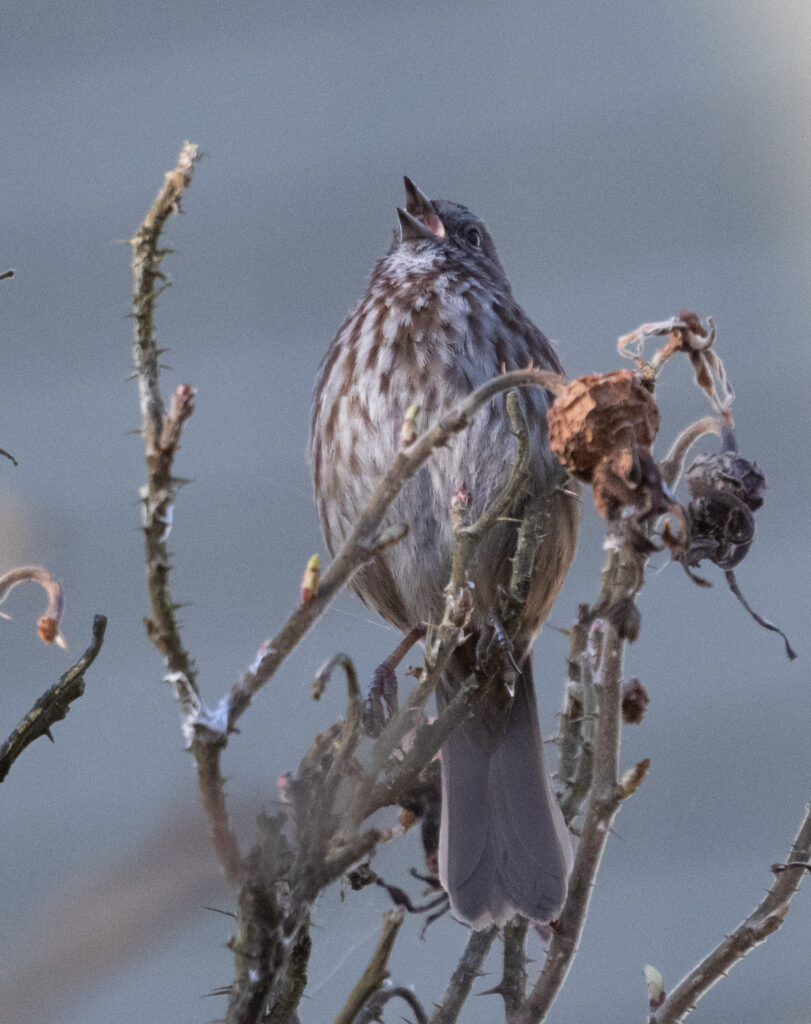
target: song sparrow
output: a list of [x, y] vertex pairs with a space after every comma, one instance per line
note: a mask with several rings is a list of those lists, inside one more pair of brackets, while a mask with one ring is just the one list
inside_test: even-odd
[[[364, 297], [343, 323], [323, 360], [315, 386], [310, 445], [317, 505], [328, 547], [333, 554], [348, 535], [377, 484], [397, 454], [402, 423], [410, 405], [419, 403], [423, 424], [430, 425], [469, 391], [507, 369], [535, 366], [562, 372], [552, 346], [516, 303], [487, 228], [469, 209], [445, 200], [429, 200], [406, 178], [407, 209], [398, 209], [401, 235], [375, 267]], [[569, 838], [545, 766], [533, 687], [531, 645], [559, 590], [575, 550], [578, 512], [576, 498], [555, 485], [557, 465], [549, 450], [544, 412], [548, 398], [540, 389], [524, 389], [521, 396], [530, 432], [531, 468], [528, 501], [547, 495], [550, 521], [537, 553], [529, 598], [513, 651], [518, 674], [505, 662], [504, 678], [494, 683], [472, 717], [442, 747], [442, 816], [440, 834], [440, 877], [456, 914], [478, 928], [507, 919], [515, 910], [536, 921], [551, 921], [563, 905], [572, 858]], [[387, 522], [408, 524], [407, 537], [357, 574], [353, 586], [363, 600], [404, 633], [440, 620], [454, 539], [450, 513], [452, 496], [465, 484], [476, 515], [489, 504], [507, 479], [516, 451], [501, 397], [482, 410], [471, 425], [432, 457], [403, 489], [389, 511]], [[515, 524], [503, 522], [489, 533], [471, 572], [474, 605], [468, 641], [457, 650], [437, 691], [440, 709], [477, 664], [477, 653], [493, 630], [516, 542]]]

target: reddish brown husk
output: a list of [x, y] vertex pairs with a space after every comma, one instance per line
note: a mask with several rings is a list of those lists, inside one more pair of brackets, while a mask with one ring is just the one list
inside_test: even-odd
[[659, 428], [659, 413], [652, 394], [641, 382], [638, 374], [627, 368], [603, 374], [591, 374], [574, 380], [558, 395], [548, 413], [550, 446], [564, 467], [576, 477], [586, 482], [591, 482], [593, 474], [600, 461], [618, 450], [651, 445]]

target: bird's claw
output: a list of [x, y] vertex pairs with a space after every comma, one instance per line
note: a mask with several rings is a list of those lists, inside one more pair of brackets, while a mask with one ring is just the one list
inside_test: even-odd
[[493, 616], [490, 621], [493, 629], [493, 639], [503, 651], [505, 656], [512, 666], [516, 673], [520, 673], [520, 668], [514, 658], [514, 646], [502, 623], [497, 617]]
[[373, 672], [363, 712], [363, 724], [365, 733], [373, 738], [378, 737], [382, 732], [389, 719], [398, 709], [398, 684], [395, 670], [383, 661]]
[[503, 681], [511, 698], [515, 692], [515, 681], [521, 670], [514, 656], [514, 646], [498, 616], [492, 616], [488, 623], [489, 629], [481, 629], [476, 648], [476, 665], [477, 671], [492, 671], [497, 666], [493, 659], [494, 648], [497, 657], [503, 662], [504, 670], [504, 676]]

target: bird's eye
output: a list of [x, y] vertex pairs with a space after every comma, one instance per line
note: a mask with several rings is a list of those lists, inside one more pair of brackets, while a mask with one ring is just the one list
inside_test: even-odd
[[469, 228], [465, 233], [465, 240], [471, 245], [476, 248], [481, 248], [481, 234], [477, 228]]

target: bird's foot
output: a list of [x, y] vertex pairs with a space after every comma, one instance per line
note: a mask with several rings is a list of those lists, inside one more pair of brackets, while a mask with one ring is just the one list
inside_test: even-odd
[[389, 656], [373, 672], [363, 713], [363, 724], [365, 733], [374, 739], [382, 733], [388, 721], [399, 709], [398, 692], [398, 684], [395, 670], [405, 655], [424, 634], [424, 628], [413, 628]]
[[382, 732], [389, 719], [398, 710], [398, 683], [395, 670], [388, 664], [388, 660], [380, 664], [373, 672], [363, 712], [363, 723], [366, 734], [373, 738], [377, 738]]
[[493, 639], [504, 654], [505, 658], [509, 662], [516, 673], [520, 673], [520, 669], [514, 657], [514, 646], [501, 621], [498, 617], [492, 616], [490, 621], [493, 631]]
[[476, 670], [490, 674], [500, 671], [510, 697], [514, 696], [516, 678], [520, 672], [520, 668], [515, 659], [514, 646], [500, 619], [492, 615], [488, 622], [489, 628], [481, 631], [476, 649]]

